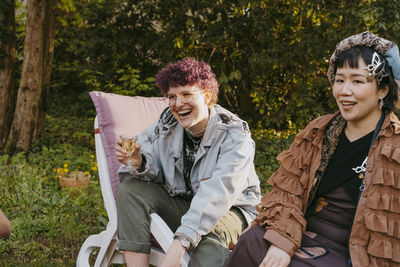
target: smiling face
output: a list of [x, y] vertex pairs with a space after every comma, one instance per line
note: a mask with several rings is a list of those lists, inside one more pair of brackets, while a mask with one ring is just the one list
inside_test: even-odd
[[174, 116], [178, 121], [182, 128], [186, 128], [193, 132], [199, 132], [203, 130], [207, 125], [209, 114], [208, 104], [210, 103], [210, 94], [195, 85], [190, 86], [170, 87], [167, 94], [167, 98], [169, 98], [170, 104], [170, 108]]
[[338, 68], [336, 72], [334, 85], [333, 86], [333, 94], [336, 100], [338, 106], [343, 117], [347, 122], [348, 127], [363, 128], [370, 130], [370, 128], [374, 129], [382, 113], [379, 107], [379, 99], [383, 98], [386, 94], [388, 90], [378, 90], [376, 79], [368, 79], [369, 72], [366, 68], [367, 66], [363, 59], [359, 58], [358, 68], [350, 68], [346, 63], [342, 68]]

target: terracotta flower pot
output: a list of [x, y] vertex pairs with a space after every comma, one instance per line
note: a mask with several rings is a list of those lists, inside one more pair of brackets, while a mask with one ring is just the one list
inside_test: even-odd
[[69, 176], [61, 177], [60, 177], [59, 181], [61, 188], [69, 188], [73, 187], [75, 188], [86, 189], [89, 187], [90, 179], [90, 174], [85, 174], [84, 172], [80, 171], [74, 171], [72, 172], [64, 174]]

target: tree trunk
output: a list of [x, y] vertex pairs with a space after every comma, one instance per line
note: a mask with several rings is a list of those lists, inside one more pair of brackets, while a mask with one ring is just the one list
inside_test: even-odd
[[43, 90], [39, 105], [38, 124], [34, 133], [34, 139], [35, 141], [44, 130], [45, 126], [45, 101], [50, 92], [51, 74], [52, 66], [54, 51], [54, 44], [56, 29], [56, 23], [57, 5], [58, 1], [54, 0], [48, 0], [49, 4], [46, 5], [46, 11], [45, 24], [47, 29], [44, 33], [44, 39], [43, 70]]
[[242, 86], [238, 92], [239, 96], [239, 109], [241, 113], [246, 115], [247, 116], [254, 117], [257, 113], [255, 109], [255, 105], [252, 101], [250, 96], [250, 92], [247, 85], [248, 84], [245, 79], [246, 78], [242, 78], [241, 83], [242, 81]]
[[15, 112], [9, 136], [6, 145], [6, 152], [11, 154], [17, 151], [27, 151], [30, 145], [36, 140], [43, 129], [44, 123], [44, 98], [49, 89], [50, 82], [51, 66], [53, 55], [55, 31], [55, 16], [57, 1], [47, 0], [28, 0], [27, 9], [26, 35], [24, 45], [24, 59], [19, 87]]
[[0, 4], [0, 115], [0, 150], [2, 150], [11, 125], [12, 116], [14, 109], [15, 87], [14, 79], [16, 58], [15, 53], [16, 40], [15, 31], [15, 0], [3, 0]]

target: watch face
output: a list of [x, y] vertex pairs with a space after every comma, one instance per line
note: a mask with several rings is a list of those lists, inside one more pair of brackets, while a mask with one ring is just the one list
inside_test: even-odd
[[188, 239], [184, 238], [180, 238], [181, 243], [183, 247], [188, 248], [189, 248], [190, 244], [190, 241]]

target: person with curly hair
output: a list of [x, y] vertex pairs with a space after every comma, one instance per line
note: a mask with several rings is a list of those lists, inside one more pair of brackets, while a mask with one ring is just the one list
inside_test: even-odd
[[268, 179], [273, 189], [263, 196], [261, 203], [257, 205], [258, 215], [247, 232], [243, 234], [225, 264], [226, 267], [259, 266], [263, 267], [332, 266], [338, 267], [353, 266], [361, 267], [382, 266], [400, 266], [400, 121], [392, 111], [399, 104], [398, 99], [400, 80], [400, 60], [398, 47], [394, 42], [383, 39], [369, 32], [364, 32], [345, 39], [338, 44], [329, 62], [328, 77], [333, 89], [333, 95], [339, 109], [336, 113], [317, 118], [296, 136], [289, 149], [278, 155], [277, 159], [280, 163], [280, 169]]
[[174, 233], [174, 240], [163, 261], [162, 266], [180, 266], [185, 251], [190, 251], [189, 266], [222, 266], [230, 251], [230, 245], [235, 244], [241, 233], [256, 216], [255, 206], [260, 200], [259, 180], [253, 164], [255, 145], [246, 122], [217, 104], [219, 88], [217, 80], [209, 65], [203, 62], [188, 57], [178, 62], [170, 63], [157, 74], [156, 82], [169, 105], [154, 123], [138, 137], [136, 148], [132, 156], [133, 171], [126, 167], [128, 158], [121, 146], [121, 141], [116, 147], [116, 155], [122, 165], [119, 171], [120, 184], [117, 195], [117, 210], [119, 249], [123, 251], [128, 266], [148, 266], [150, 247], [150, 214], [156, 212], [167, 223]]

